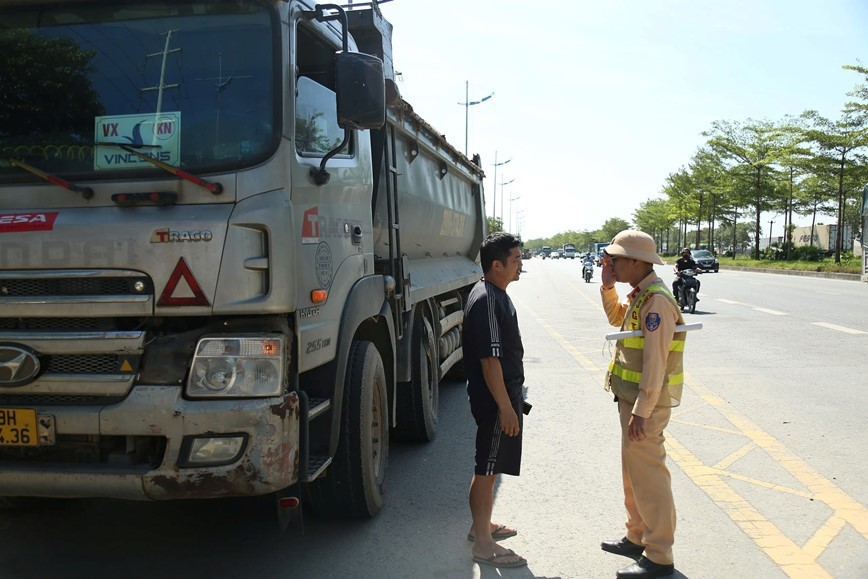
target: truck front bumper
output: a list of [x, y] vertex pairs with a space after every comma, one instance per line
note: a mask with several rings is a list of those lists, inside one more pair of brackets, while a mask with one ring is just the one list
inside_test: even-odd
[[[39, 450], [18, 460], [0, 455], [0, 496], [33, 496], [66, 498], [103, 497], [138, 500], [160, 500], [259, 495], [279, 490], [299, 480], [299, 437], [300, 407], [298, 395], [293, 391], [279, 398], [231, 400], [184, 400], [180, 387], [158, 386], [136, 386], [122, 402], [100, 408], [59, 406], [37, 408], [39, 416], [53, 416], [57, 439], [97, 439], [111, 437], [132, 440], [151, 437], [164, 440], [162, 459], [157, 458], [152, 465], [128, 464], [123, 460], [94, 460], [83, 462], [54, 462], [40, 460]], [[190, 462], [192, 442], [221, 437], [244, 440], [235, 457], [212, 466]]]

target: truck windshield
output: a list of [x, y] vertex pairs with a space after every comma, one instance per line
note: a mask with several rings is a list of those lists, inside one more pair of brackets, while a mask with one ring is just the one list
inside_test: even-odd
[[7, 160], [16, 159], [32, 163], [48, 173], [91, 178], [132, 170], [160, 171], [144, 160], [116, 146], [100, 146], [97, 142], [126, 143], [169, 165], [198, 173], [242, 167], [262, 160], [274, 144], [277, 118], [273, 22], [271, 13], [257, 4], [202, 2], [115, 2], [95, 4], [29, 6], [0, 13], [0, 104], [0, 180], [8, 182], [33, 178]]

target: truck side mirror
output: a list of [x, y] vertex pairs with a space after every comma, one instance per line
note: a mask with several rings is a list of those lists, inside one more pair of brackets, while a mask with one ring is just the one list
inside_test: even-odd
[[377, 57], [367, 54], [341, 51], [336, 54], [336, 89], [338, 125], [345, 129], [380, 129], [385, 123], [385, 79], [383, 62]]

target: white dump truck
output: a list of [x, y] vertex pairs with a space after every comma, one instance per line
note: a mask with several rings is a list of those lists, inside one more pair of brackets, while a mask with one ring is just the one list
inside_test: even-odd
[[23, 497], [105, 497], [158, 500], [274, 494], [286, 510], [303, 503], [332, 516], [372, 517], [383, 505], [391, 433], [424, 442], [435, 436], [438, 418], [438, 384], [447, 372], [461, 373], [460, 331], [465, 294], [481, 274], [477, 252], [485, 233], [482, 163], [457, 151], [399, 95], [394, 81], [390, 26], [375, 4], [345, 9], [301, 0], [174, 1], [0, 0], [0, 103], [0, 332], [0, 506], [21, 505]]

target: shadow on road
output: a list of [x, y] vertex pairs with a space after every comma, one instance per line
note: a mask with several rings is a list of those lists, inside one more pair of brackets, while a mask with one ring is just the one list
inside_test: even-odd
[[[146, 503], [114, 500], [50, 500], [22, 512], [0, 512], [0, 534], [3, 538], [0, 559], [2, 575], [21, 579], [33, 577], [175, 577], [188, 576], [235, 577], [473, 577], [475, 568], [466, 536], [470, 523], [467, 495], [473, 462], [474, 424], [469, 412], [463, 383], [449, 382], [441, 386], [438, 438], [428, 444], [392, 442], [390, 451], [389, 484], [386, 506], [375, 519], [359, 521], [325, 521], [306, 515], [304, 536], [278, 532], [274, 502], [268, 497]], [[497, 570], [483, 567], [482, 576], [535, 577], [529, 568]]]

